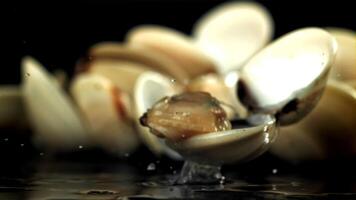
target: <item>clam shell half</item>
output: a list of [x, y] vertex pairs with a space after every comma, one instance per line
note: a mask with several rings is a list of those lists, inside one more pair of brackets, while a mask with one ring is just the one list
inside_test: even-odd
[[70, 150], [77, 149], [79, 145], [84, 145], [87, 141], [87, 130], [76, 108], [67, 94], [59, 86], [54, 77], [53, 77], [46, 71], [42, 65], [32, 58], [28, 57], [23, 59], [22, 66], [23, 83], [22, 88], [25, 106], [30, 122], [36, 133], [35, 136], [35, 142], [45, 146], [55, 151], [60, 150]]
[[273, 32], [273, 21], [267, 10], [259, 4], [251, 2], [230, 2], [221, 5], [204, 15], [197, 23], [194, 28], [194, 35], [198, 46], [217, 63], [218, 71], [225, 73], [229, 71], [239, 69], [246, 61], [271, 40]]
[[265, 115], [253, 115], [246, 119], [247, 125], [243, 127], [238, 125], [234, 127], [234, 122], [232, 123], [233, 127], [232, 130], [208, 133], [195, 136], [179, 142], [173, 142], [166, 140], [166, 142], [170, 147], [178, 152], [186, 159], [200, 163], [211, 164], [233, 163], [246, 161], [254, 158], [266, 151], [270, 146], [274, 139], [277, 133], [276, 128], [276, 121], [273, 116]]
[[75, 78], [72, 84], [71, 92], [84, 117], [88, 123], [89, 131], [92, 141], [107, 150], [114, 153], [118, 153], [123, 156], [127, 153], [131, 153], [139, 144], [137, 135], [136, 135], [133, 124], [129, 119], [127, 108], [130, 108], [128, 94], [118, 88], [108, 79], [102, 76], [95, 74], [81, 74]]
[[162, 139], [160, 139], [151, 133], [150, 134], [149, 128], [143, 126], [139, 124], [139, 118], [150, 108], [159, 100], [167, 96], [171, 96], [181, 92], [181, 87], [175, 82], [173, 82], [168, 78], [158, 73], [154, 72], [144, 72], [138, 79], [135, 85], [134, 94], [134, 100], [135, 120], [140, 136], [142, 140], [151, 151], [159, 155], [162, 154], [166, 154], [172, 158], [177, 159], [181, 159], [180, 155], [175, 152], [166, 146]]
[[281, 127], [279, 136], [276, 140], [271, 149], [272, 153], [286, 160], [293, 162], [299, 162], [309, 160], [319, 160], [328, 158], [345, 157], [351, 158], [356, 155], [356, 97], [356, 89], [343, 82], [335, 81], [330, 81], [326, 87], [325, 91], [320, 101], [309, 115], [296, 124], [284, 127]]
[[327, 32], [318, 28], [306, 28], [294, 31], [282, 37], [271, 44], [261, 51], [255, 56], [242, 68], [238, 90], [238, 94], [243, 104], [256, 112], [262, 112], [277, 115], [280, 124], [289, 124], [297, 121], [305, 116], [315, 105], [318, 101], [326, 84], [327, 76], [336, 54], [337, 44], [334, 38]]
[[193, 78], [203, 74], [214, 72], [216, 71], [215, 66], [212, 60], [203, 53], [199, 48], [195, 46], [190, 38], [179, 32], [165, 27], [150, 25], [143, 26], [139, 26], [131, 30], [127, 35], [128, 45], [137, 48], [142, 48], [143, 50], [156, 52], [169, 58], [174, 61], [188, 74], [190, 78]]

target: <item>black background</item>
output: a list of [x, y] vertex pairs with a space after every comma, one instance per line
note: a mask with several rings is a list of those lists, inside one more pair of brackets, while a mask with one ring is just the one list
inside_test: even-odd
[[[1, 5], [2, 16], [0, 30], [0, 47], [1, 51], [0, 84], [18, 83], [20, 79], [20, 59], [26, 55], [32, 55], [45, 65], [50, 70], [62, 68], [72, 73], [77, 58], [84, 55], [88, 47], [100, 41], [121, 41], [128, 30], [133, 27], [140, 24], [157, 24], [167, 26], [189, 34], [196, 20], [211, 8], [225, 1], [218, 0], [117, 0], [86, 0], [77, 1], [12, 1], [10, 5]], [[275, 38], [294, 29], [309, 26], [331, 26], [342, 27], [356, 30], [356, 11], [352, 1], [315, 1], [309, 0], [291, 1], [262, 0], [258, 1], [271, 12], [275, 22]]]

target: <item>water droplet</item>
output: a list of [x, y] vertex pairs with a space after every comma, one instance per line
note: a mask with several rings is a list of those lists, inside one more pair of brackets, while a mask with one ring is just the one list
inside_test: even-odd
[[19, 145], [22, 147], [24, 147], [24, 144], [22, 143]]
[[176, 82], [176, 79], [171, 79], [171, 82], [174, 83]]
[[44, 156], [44, 153], [42, 152], [41, 151], [40, 156]]
[[278, 173], [278, 169], [273, 169], [272, 172], [274, 174]]
[[273, 183], [272, 188], [272, 190], [277, 190], [276, 184], [275, 186]]
[[156, 165], [154, 163], [150, 163], [147, 167], [147, 171], [152, 171], [156, 170]]
[[225, 182], [225, 178], [226, 180], [225, 176], [221, 176], [219, 183], [222, 184], [226, 183]]
[[84, 146], [80, 145], [79, 144], [78, 149], [83, 149], [83, 147]]
[[5, 138], [4, 141], [6, 142], [10, 139], [7, 138]]
[[125, 153], [124, 155], [125, 157], [129, 157], [131, 155], [129, 153]]

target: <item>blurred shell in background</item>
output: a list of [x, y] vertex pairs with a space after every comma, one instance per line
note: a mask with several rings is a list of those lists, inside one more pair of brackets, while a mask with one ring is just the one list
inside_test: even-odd
[[108, 79], [102, 76], [95, 74], [81, 74], [74, 79], [71, 88], [71, 92], [79, 107], [84, 118], [87, 120], [89, 128], [90, 140], [91, 140], [110, 152], [117, 153], [122, 156], [135, 150], [139, 143], [136, 133], [133, 126], [133, 123], [129, 117], [127, 109], [130, 108], [130, 101], [127, 93], [124, 92]]
[[22, 86], [23, 96], [28, 118], [35, 133], [35, 143], [45, 146], [50, 149], [55, 151], [62, 150], [70, 150], [77, 149], [78, 146], [87, 144], [87, 129], [80, 116], [77, 109], [74, 105], [72, 101], [62, 88], [56, 83], [55, 78], [46, 71], [43, 66], [32, 58], [28, 57], [23, 59], [22, 68], [22, 73], [23, 81]]
[[265, 46], [272, 38], [274, 26], [272, 18], [266, 9], [259, 4], [252, 2], [229, 2], [214, 8], [202, 17], [195, 25], [193, 32], [194, 38], [196, 43], [200, 48], [203, 51], [216, 62], [219, 72], [224, 73], [234, 70], [238, 70], [249, 59], [257, 52]]
[[129, 31], [126, 37], [128, 45], [137, 48], [150, 52], [155, 52], [167, 57], [172, 60], [176, 62], [178, 66], [188, 74], [189, 78], [193, 78], [203, 74], [214, 72], [217, 70], [212, 60], [203, 53], [199, 48], [195, 46], [192, 40], [187, 36], [175, 30], [160, 26], [152, 25], [142, 25], [144, 26], [139, 26]]

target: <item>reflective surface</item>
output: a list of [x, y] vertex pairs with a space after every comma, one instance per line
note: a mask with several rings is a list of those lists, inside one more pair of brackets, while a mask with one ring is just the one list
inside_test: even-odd
[[128, 199], [275, 199], [322, 199], [356, 199], [356, 182], [355, 173], [351, 170], [355, 169], [355, 162], [345, 161], [329, 161], [321, 163], [313, 163], [301, 165], [293, 165], [284, 163], [268, 154], [248, 163], [237, 165], [226, 165], [222, 167], [222, 174], [226, 177], [220, 184], [206, 185], [174, 185], [173, 182], [178, 175], [183, 163], [179, 162], [174, 162], [166, 158], [159, 159], [148, 153], [147, 149], [142, 149], [138, 152], [120, 160], [97, 151], [90, 151], [83, 147], [76, 153], [51, 156], [48, 152], [42, 152], [34, 149], [29, 146], [28, 140], [1, 136], [0, 141], [1, 146], [0, 189], [0, 199], [13, 200], [71, 200], [84, 199], [95, 200]]

